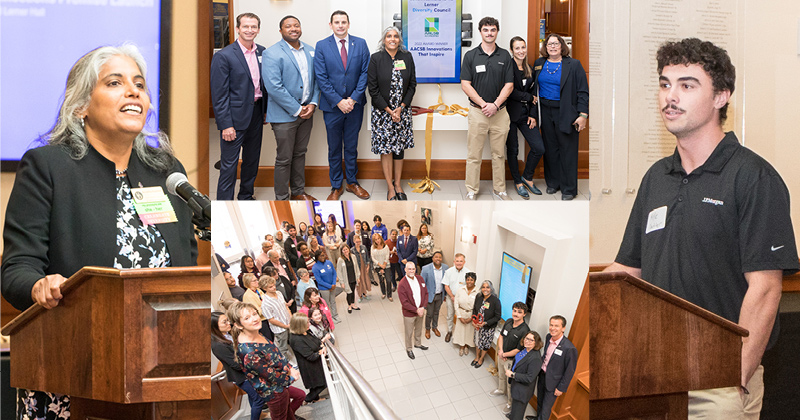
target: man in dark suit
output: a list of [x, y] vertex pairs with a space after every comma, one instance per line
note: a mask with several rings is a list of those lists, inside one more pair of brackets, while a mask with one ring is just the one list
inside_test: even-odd
[[402, 236], [398, 237], [396, 247], [399, 261], [404, 267], [407, 262], [413, 262], [416, 266], [417, 262], [418, 242], [417, 238], [410, 233], [410, 226], [406, 224], [403, 227], [402, 232]]
[[261, 54], [266, 48], [253, 42], [260, 30], [260, 18], [252, 13], [242, 13], [236, 19], [237, 41], [227, 46], [215, 54], [212, 59], [210, 73], [211, 96], [217, 127], [221, 131], [220, 152], [220, 173], [217, 190], [217, 200], [233, 200], [240, 149], [242, 158], [241, 181], [237, 200], [252, 200], [255, 179], [258, 170], [266, 105], [266, 90], [260, 75]]
[[338, 10], [331, 15], [330, 26], [334, 33], [316, 44], [316, 55], [314, 61], [314, 67], [321, 94], [320, 104], [327, 130], [329, 171], [332, 190], [327, 200], [338, 200], [343, 192], [342, 159], [342, 148], [344, 148], [344, 155], [347, 184], [346, 189], [361, 199], [369, 199], [369, 193], [360, 186], [357, 180], [357, 156], [358, 136], [363, 120], [363, 109], [366, 104], [367, 73], [370, 54], [366, 42], [362, 39], [348, 34], [350, 23], [346, 12]]
[[425, 335], [428, 340], [431, 336], [430, 330], [433, 329], [434, 334], [438, 337], [441, 335], [438, 329], [438, 321], [440, 308], [445, 294], [443, 282], [444, 274], [449, 267], [442, 262], [443, 256], [441, 251], [435, 251], [432, 258], [432, 263], [426, 265], [421, 268], [421, 276], [425, 282], [428, 293], [427, 315], [425, 321]]
[[288, 235], [284, 242], [284, 250], [287, 258], [292, 267], [296, 266], [299, 255], [298, 244], [303, 241], [302, 238], [297, 238], [297, 230], [295, 226], [291, 224], [286, 226], [287, 233]]
[[545, 342], [542, 369], [539, 375], [537, 396], [538, 404], [537, 413], [538, 419], [545, 420], [549, 419], [552, 408], [557, 397], [563, 394], [567, 389], [575, 372], [577, 359], [577, 349], [564, 334], [566, 326], [566, 320], [563, 316], [555, 315], [550, 318], [549, 329]]

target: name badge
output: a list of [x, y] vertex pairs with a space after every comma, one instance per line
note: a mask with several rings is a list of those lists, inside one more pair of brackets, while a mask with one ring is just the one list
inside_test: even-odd
[[309, 51], [309, 55], [313, 58], [315, 56], [315, 52], [313, 51]]
[[395, 61], [394, 62], [394, 69], [400, 70], [404, 70], [406, 69], [406, 65], [404, 61], [405, 60], [397, 60]]
[[651, 211], [649, 214], [645, 233], [648, 234], [651, 232], [665, 228], [667, 211], [667, 206], [662, 206]]
[[321, 274], [323, 274], [327, 271], [324, 269], [322, 269], [320, 270]]
[[261, 63], [262, 61], [262, 56], [258, 55], [257, 58], [258, 62]]
[[477, 65], [476, 67], [476, 71], [477, 73], [481, 73], [486, 71], [486, 66], [484, 65]]
[[525, 86], [526, 86], [527, 82], [527, 79], [523, 79], [522, 81], [522, 85]]
[[536, 71], [538, 71], [542, 69], [542, 68], [541, 64], [540, 66], [535, 66], [534, 69]]
[[555, 355], [561, 356], [563, 352], [563, 351], [559, 349], [555, 349], [554, 352]]
[[291, 246], [291, 248], [296, 248], [296, 245], [292, 243]]
[[508, 334], [508, 330], [503, 330], [503, 331], [502, 335], [507, 336]]
[[169, 199], [161, 187], [147, 187], [145, 188], [135, 188], [131, 189], [134, 207], [144, 225], [153, 225], [157, 224], [177, 222], [177, 217]]

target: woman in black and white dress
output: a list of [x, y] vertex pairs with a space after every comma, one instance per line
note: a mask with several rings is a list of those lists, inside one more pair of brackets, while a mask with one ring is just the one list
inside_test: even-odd
[[410, 105], [416, 89], [415, 67], [412, 55], [405, 49], [399, 29], [391, 25], [384, 30], [379, 45], [379, 51], [371, 55], [368, 70], [368, 88], [373, 104], [371, 117], [372, 131], [372, 152], [381, 155], [382, 168], [388, 189], [387, 200], [406, 200], [408, 196], [402, 191], [401, 179], [404, 153], [405, 149], [413, 148], [414, 144]]

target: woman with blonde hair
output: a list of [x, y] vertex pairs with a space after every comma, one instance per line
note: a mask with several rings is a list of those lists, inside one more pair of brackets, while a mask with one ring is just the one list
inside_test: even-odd
[[386, 245], [380, 233], [377, 232], [372, 235], [372, 245], [371, 255], [374, 271], [379, 281], [382, 295], [382, 299], [387, 297], [388, 294], [389, 301], [392, 301], [392, 292], [391, 275], [389, 270], [390, 266], [389, 259], [389, 249]]
[[290, 321], [290, 327], [289, 344], [296, 356], [297, 361], [297, 365], [305, 387], [309, 390], [305, 398], [305, 403], [317, 402], [325, 399], [319, 397], [319, 394], [327, 388], [327, 385], [322, 364], [323, 359], [326, 355], [326, 349], [322, 344], [321, 340], [311, 333], [310, 328], [309, 320], [306, 314], [298, 312], [293, 315]]
[[[266, 321], [268, 319], [263, 316], [261, 309], [264, 293], [260, 287], [259, 280], [254, 273], [245, 273], [242, 279], [242, 283], [246, 290], [242, 298], [242, 302], [251, 304], [256, 307], [262, 321]], [[274, 335], [269, 327], [268, 323], [264, 323], [261, 333], [270, 340], [274, 340]]]
[[326, 230], [323, 236], [323, 244], [329, 258], [332, 262], [338, 261], [340, 256], [340, 248], [343, 242], [340, 235], [337, 234], [333, 221], [326, 222]]
[[257, 308], [250, 303], [236, 303], [229, 308], [226, 314], [231, 325], [230, 333], [235, 351], [235, 361], [241, 365], [246, 375], [247, 379], [262, 399], [266, 400], [272, 419], [285, 419], [294, 418], [294, 412], [302, 405], [305, 392], [290, 385], [300, 377], [300, 372], [293, 368], [286, 357], [279, 350], [272, 341], [260, 334], [262, 322]]

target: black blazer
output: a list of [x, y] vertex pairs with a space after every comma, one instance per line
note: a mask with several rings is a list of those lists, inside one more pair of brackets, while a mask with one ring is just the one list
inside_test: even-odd
[[[541, 369], [542, 359], [538, 350], [531, 350], [520, 360], [514, 368], [515, 375], [513, 379], [510, 379], [511, 389], [511, 396], [513, 400], [523, 401], [527, 403], [532, 397], [535, 392], [536, 386], [536, 379]], [[506, 372], [498, 372], [498, 374], [503, 374]]]
[[[370, 61], [368, 67], [368, 90], [372, 99], [372, 104], [374, 108], [382, 110], [389, 106], [390, 96], [391, 79], [393, 68], [393, 61], [389, 53], [384, 50], [371, 55]], [[403, 60], [406, 66], [406, 70], [400, 70], [402, 78], [402, 103], [409, 107], [415, 93], [416, 85], [415, 67], [413, 57], [409, 51], [398, 51], [395, 55], [395, 60]]]
[[[589, 114], [589, 92], [588, 83], [585, 71], [579, 60], [568, 57], [563, 57], [562, 62], [560, 93], [560, 104], [558, 126], [559, 130], [565, 133], [570, 133], [574, 131], [573, 123], [578, 117], [580, 112]], [[534, 64], [534, 76], [536, 91], [538, 93], [538, 77], [546, 60], [546, 57], [539, 57]]]
[[[485, 301], [489, 303], [489, 307], [484, 310], [484, 317], [485, 327], [494, 329], [501, 318], [501, 303], [498, 297], [494, 295], [490, 295]], [[477, 315], [479, 313], [480, 309], [484, 302], [484, 298], [483, 294], [479, 292], [475, 299], [473, 310], [473, 315]]]
[[[298, 257], [297, 251], [298, 251], [295, 244], [288, 235], [287, 235], [284, 241], [284, 247], [283, 247], [290, 264], [294, 267], [296, 265]], [[298, 235], [296, 235], [297, 243], [304, 240]]]
[[[546, 391], [552, 392], [556, 389], [565, 393], [575, 372], [577, 360], [577, 351], [575, 347], [565, 335], [551, 357], [551, 359], [548, 363], [545, 378]], [[547, 349], [550, 343], [551, 335], [547, 334], [542, 354], [546, 355]], [[560, 355], [555, 352], [560, 350]]]
[[[532, 117], [538, 120], [538, 115], [537, 108], [532, 104], [532, 99], [535, 95], [533, 79], [533, 74], [527, 78], [523, 78], [523, 72], [517, 68], [516, 63], [513, 64], [514, 83], [514, 88], [508, 98], [507, 105], [507, 111], [512, 122], [522, 121], [527, 122], [527, 117]], [[525, 80], [525, 84], [523, 86], [523, 80]]]
[[[218, 130], [223, 130], [232, 126], [237, 130], [247, 130], [253, 113], [255, 89], [250, 70], [238, 41], [238, 39], [213, 55], [210, 70], [210, 84], [212, 105]], [[264, 85], [263, 76], [260, 76], [260, 88], [262, 95], [260, 114], [263, 120], [266, 112], [267, 102], [267, 92]], [[260, 73], [262, 54], [266, 50], [264, 46], [256, 44], [256, 56]]]
[[321, 339], [314, 336], [309, 329], [305, 335], [289, 334], [288, 342], [296, 356], [298, 366], [304, 386], [308, 389], [319, 386], [326, 386], [326, 380], [324, 374], [322, 363], [322, 359], [318, 352], [322, 347]]
[[235, 361], [233, 344], [220, 342], [212, 337], [211, 342], [211, 350], [214, 355], [222, 364], [226, 372], [227, 379], [228, 381], [237, 385], [241, 385], [246, 380], [246, 376], [240, 364]]
[[[115, 164], [90, 147], [85, 157], [79, 160], [72, 159], [66, 149], [61, 146], [45, 146], [29, 150], [22, 156], [8, 204], [3, 235], [5, 244], [2, 265], [2, 294], [15, 308], [23, 310], [33, 304], [30, 294], [34, 283], [46, 275], [59, 274], [67, 278], [86, 265], [110, 267], [117, 255], [116, 188]], [[197, 245], [191, 220], [192, 212], [179, 197], [167, 194], [178, 219], [176, 223], [166, 223], [157, 225], [170, 253], [172, 266], [196, 266]], [[166, 194], [166, 173], [159, 173], [144, 165], [134, 151], [130, 158], [127, 173], [132, 188], [160, 186]], [[178, 160], [169, 172], [185, 172]]]

